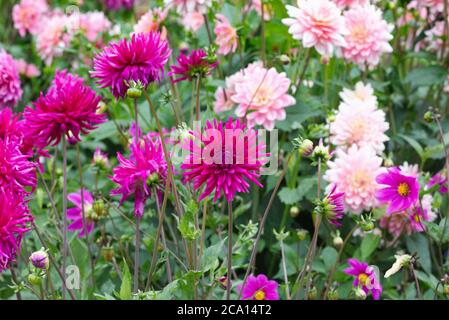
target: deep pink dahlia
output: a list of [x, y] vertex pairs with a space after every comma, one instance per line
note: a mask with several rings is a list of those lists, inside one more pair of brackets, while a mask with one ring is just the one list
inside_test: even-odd
[[134, 209], [134, 214], [140, 217], [143, 215], [145, 202], [151, 195], [152, 189], [156, 189], [158, 194], [161, 195], [161, 191], [164, 187], [167, 174], [167, 165], [159, 139], [154, 141], [148, 136], [144, 136], [143, 139], [139, 139], [139, 145], [135, 141], [130, 145], [131, 151], [129, 159], [124, 158], [120, 153], [117, 153], [117, 157], [120, 164], [113, 169], [112, 181], [119, 185], [119, 187], [111, 191], [111, 195], [121, 195], [120, 204], [124, 202], [130, 195], [134, 195], [135, 204]]
[[208, 120], [204, 132], [191, 132], [192, 138], [184, 142], [183, 149], [187, 150], [189, 154], [184, 160], [181, 167], [185, 181], [193, 181], [195, 191], [205, 185], [205, 189], [200, 196], [200, 201], [215, 191], [214, 201], [218, 200], [222, 192], [228, 201], [233, 201], [236, 192], [249, 192], [250, 182], [262, 187], [258, 180], [259, 172], [266, 160], [265, 144], [257, 139], [257, 132], [253, 129], [248, 129], [241, 121], [230, 118], [224, 123], [216, 120], [212, 123]]
[[94, 71], [91, 72], [92, 77], [98, 79], [98, 83], [102, 88], [109, 87], [116, 98], [124, 97], [128, 88], [128, 82], [132, 80], [136, 82], [140, 82], [144, 87], [155, 81], [159, 81], [163, 75], [164, 71], [164, 66], [168, 59], [171, 53], [167, 41], [161, 39], [160, 33], [156, 32], [132, 34], [130, 41], [122, 39], [117, 43], [112, 43], [108, 46], [94, 58]]
[[344, 199], [345, 193], [341, 192], [336, 193], [336, 187], [338, 186], [334, 185], [329, 194], [325, 197], [324, 202], [325, 208], [324, 213], [329, 222], [339, 228], [342, 224], [341, 221], [343, 219], [345, 207], [344, 203]]
[[438, 192], [442, 193], [440, 194], [448, 193], [448, 189], [447, 182], [446, 174], [443, 172], [439, 172], [432, 176], [427, 185], [427, 186], [429, 189], [434, 187], [435, 185], [439, 185]]
[[375, 300], [379, 300], [382, 292], [382, 288], [380, 283], [377, 278], [376, 274], [373, 268], [366, 263], [362, 262], [352, 258], [347, 260], [350, 267], [344, 270], [345, 273], [356, 277], [353, 283], [354, 287], [360, 287], [367, 294], [371, 292]]
[[250, 275], [247, 279], [245, 286], [243, 290], [241, 285], [237, 286], [237, 290], [242, 293], [241, 300], [279, 300], [278, 288], [279, 286], [277, 282], [273, 280], [269, 280], [264, 274], [261, 274], [257, 276]]
[[117, 11], [123, 8], [127, 10], [128, 10], [132, 9], [134, 4], [134, 0], [104, 0], [104, 2], [108, 10], [115, 11]]
[[17, 194], [23, 194], [33, 190], [36, 186], [36, 164], [29, 161], [27, 156], [21, 153], [20, 149], [20, 145], [17, 140], [7, 138], [5, 139], [0, 139], [0, 190], [11, 190]]
[[0, 49], [0, 109], [8, 107], [15, 107], [22, 95], [22, 92], [19, 74], [16, 64], [12, 56], [2, 49]]
[[382, 173], [376, 177], [376, 182], [384, 187], [376, 192], [376, 198], [383, 203], [390, 203], [387, 209], [387, 213], [403, 211], [414, 205], [418, 199], [420, 186], [416, 177], [406, 175], [396, 167], [388, 168], [386, 173]]
[[201, 77], [203, 78], [211, 74], [211, 71], [218, 65], [218, 61], [212, 62], [208, 61], [206, 53], [203, 49], [197, 49], [199, 50], [194, 50], [187, 56], [182, 53], [181, 52], [177, 60], [179, 66], [170, 66], [171, 70], [168, 75], [172, 77], [175, 76], [179, 76], [179, 78], [173, 78], [172, 82], [177, 82], [182, 81], [186, 79], [190, 81], [194, 78]]
[[[89, 234], [91, 233], [94, 227], [94, 222], [92, 218], [93, 206], [94, 201], [92, 195], [89, 191], [84, 189], [83, 191], [83, 195], [81, 195], [81, 190], [75, 193], [68, 194], [68, 200], [72, 202], [75, 206], [75, 208], [71, 208], [67, 210], [67, 218], [72, 221], [67, 230], [72, 232], [79, 231], [78, 237], [81, 238], [86, 236], [85, 231]], [[84, 211], [86, 226], [84, 226], [83, 221], [82, 208], [83, 210], [83, 201], [84, 203]]]
[[68, 138], [70, 143], [74, 143], [80, 140], [80, 134], [87, 134], [99, 124], [105, 122], [105, 116], [97, 113], [100, 97], [96, 95], [95, 91], [84, 85], [83, 80], [65, 71], [58, 71], [51, 86], [45, 95], [41, 94], [40, 98], [34, 103], [35, 108], [27, 107], [24, 112], [24, 116], [27, 133], [35, 138], [37, 145], [44, 147], [50, 144], [57, 145], [64, 134]]
[[22, 196], [15, 194], [12, 191], [0, 189], [0, 272], [8, 268], [10, 262], [14, 262], [17, 253], [20, 249], [21, 241], [24, 233], [30, 230], [27, 224], [33, 220], [24, 201]]

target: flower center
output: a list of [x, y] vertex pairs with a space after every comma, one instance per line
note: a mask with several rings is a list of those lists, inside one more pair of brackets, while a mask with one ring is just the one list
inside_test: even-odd
[[400, 183], [397, 188], [398, 194], [404, 197], [410, 194], [410, 189], [407, 183]]
[[265, 300], [265, 296], [266, 296], [264, 291], [262, 290], [258, 290], [254, 295], [255, 300]]
[[415, 222], [420, 223], [421, 221], [421, 219], [419, 215], [417, 213], [414, 217]]
[[367, 274], [363, 273], [358, 276], [359, 283], [361, 283], [363, 285], [367, 286], [369, 282], [369, 276]]
[[351, 34], [353, 38], [357, 40], [358, 41], [365, 41], [368, 35], [366, 28], [363, 26], [355, 26], [352, 30]]

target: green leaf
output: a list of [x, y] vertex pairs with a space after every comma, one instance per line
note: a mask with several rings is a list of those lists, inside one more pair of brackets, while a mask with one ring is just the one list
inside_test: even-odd
[[193, 240], [197, 239], [201, 235], [201, 231], [196, 228], [195, 223], [195, 217], [198, 213], [198, 206], [194, 200], [189, 200], [187, 205], [186, 212], [181, 218], [177, 218], [178, 222], [178, 229], [181, 233], [184, 239]]
[[205, 250], [201, 259], [201, 271], [205, 272], [216, 269], [218, 266], [218, 258], [223, 255], [224, 242], [225, 240], [223, 239], [216, 244], [205, 249]]
[[447, 78], [449, 74], [446, 69], [437, 65], [433, 65], [435, 66], [430, 66], [417, 68], [412, 70], [408, 73], [406, 77], [405, 82], [409, 83], [415, 86], [428, 86], [440, 84], [444, 83]]
[[337, 260], [338, 254], [338, 253], [335, 248], [331, 247], [328, 247], [324, 248], [321, 254], [321, 258], [323, 261], [326, 268], [326, 270], [330, 270], [334, 265]]
[[422, 267], [427, 273], [431, 273], [431, 260], [428, 241], [424, 235], [420, 234], [414, 234], [406, 239], [406, 243], [409, 253], [413, 253], [417, 252], [419, 260], [419, 262]]
[[293, 188], [283, 187], [278, 194], [279, 198], [284, 204], [289, 205], [295, 204], [301, 200], [301, 196], [297, 188]]
[[127, 264], [125, 260], [123, 262], [123, 275], [119, 296], [121, 300], [131, 300], [132, 296], [132, 277]]
[[377, 247], [380, 242], [381, 238], [377, 235], [373, 234], [367, 234], [363, 240], [360, 247], [361, 251], [361, 260], [365, 261], [366, 260], [368, 259]]
[[424, 151], [421, 145], [414, 139], [408, 136], [402, 134], [398, 134], [399, 138], [400, 137], [408, 143], [409, 143], [411, 147], [415, 150], [420, 157], [422, 159], [424, 156]]

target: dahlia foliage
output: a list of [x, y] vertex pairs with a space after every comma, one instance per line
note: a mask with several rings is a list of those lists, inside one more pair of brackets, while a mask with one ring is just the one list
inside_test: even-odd
[[[449, 299], [449, 7], [445, 0], [170, 0], [148, 1], [126, 0], [1, 0], [2, 28], [0, 40], [0, 299], [77, 300], [186, 300], [199, 299], [222, 300], [282, 300], [356, 300]], [[74, 271], [78, 287], [67, 278]]]

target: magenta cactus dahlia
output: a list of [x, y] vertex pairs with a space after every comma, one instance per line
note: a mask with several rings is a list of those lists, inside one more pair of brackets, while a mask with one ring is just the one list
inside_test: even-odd
[[65, 134], [71, 144], [80, 141], [80, 134], [87, 134], [99, 124], [105, 122], [105, 115], [97, 114], [99, 107], [100, 97], [90, 88], [85, 86], [82, 79], [65, 71], [58, 71], [51, 86], [45, 95], [41, 94], [40, 98], [34, 103], [35, 108], [27, 107], [24, 112], [25, 128], [27, 135], [34, 136], [38, 146], [45, 147], [51, 144], [56, 145]]
[[218, 200], [223, 192], [228, 201], [232, 201], [237, 192], [249, 192], [250, 181], [262, 188], [262, 184], [258, 181], [259, 172], [266, 160], [265, 144], [257, 140], [257, 133], [253, 128], [248, 129], [240, 120], [229, 119], [226, 123], [216, 120], [212, 123], [208, 120], [204, 132], [191, 132], [191, 139], [184, 142], [183, 149], [188, 150], [189, 154], [184, 160], [181, 167], [185, 181], [192, 181], [196, 190], [200, 189], [205, 184], [205, 188], [199, 197], [200, 201], [215, 191], [214, 201]]
[[146, 200], [151, 196], [153, 187], [157, 190], [158, 196], [162, 195], [161, 189], [163, 189], [167, 175], [167, 164], [165, 160], [161, 144], [159, 139], [153, 141], [149, 136], [145, 136], [141, 139], [138, 146], [136, 142], [131, 143], [131, 153], [129, 159], [124, 158], [120, 153], [117, 153], [117, 157], [120, 164], [113, 169], [113, 176], [109, 178], [120, 186], [111, 191], [111, 195], [121, 195], [120, 205], [131, 195], [134, 195], [135, 204], [134, 207], [134, 215], [142, 217]]
[[[73, 203], [76, 207], [68, 209], [67, 214], [67, 218], [72, 221], [67, 230], [72, 232], [79, 231], [78, 237], [81, 238], [86, 236], [85, 230], [89, 235], [93, 230], [94, 226], [94, 222], [91, 218], [91, 213], [93, 209], [94, 200], [91, 193], [87, 190], [83, 189], [83, 193], [81, 196], [81, 190], [75, 193], [68, 194], [68, 200]], [[85, 216], [83, 220], [83, 206]], [[85, 221], [86, 225], [83, 225]]]
[[92, 77], [98, 79], [97, 83], [103, 88], [110, 87], [113, 94], [116, 98], [124, 97], [127, 91], [129, 81], [139, 82], [145, 87], [155, 81], [159, 81], [162, 77], [164, 73], [164, 67], [171, 53], [167, 41], [161, 39], [160, 33], [156, 32], [144, 33], [133, 34], [130, 40], [122, 39], [117, 43], [112, 43], [108, 46], [94, 58], [94, 69], [91, 73]]
[[20, 249], [21, 243], [24, 233], [30, 230], [28, 223], [32, 221], [33, 219], [21, 195], [18, 195], [9, 190], [4, 190], [0, 188], [0, 272], [1, 272], [8, 268], [10, 263], [15, 261], [16, 255]]
[[2, 49], [0, 49], [0, 109], [8, 107], [15, 107], [22, 95], [21, 83], [20, 81], [19, 72], [16, 66], [16, 62], [14, 60], [12, 56]]
[[179, 66], [170, 66], [171, 70], [168, 75], [172, 77], [175, 76], [180, 76], [177, 78], [173, 78], [172, 82], [179, 82], [185, 80], [191, 80], [196, 77], [205, 77], [211, 74], [211, 72], [218, 65], [218, 61], [210, 62], [208, 59], [206, 52], [201, 49], [197, 49], [199, 50], [194, 50], [187, 56], [182, 53], [181, 52], [177, 60]]

